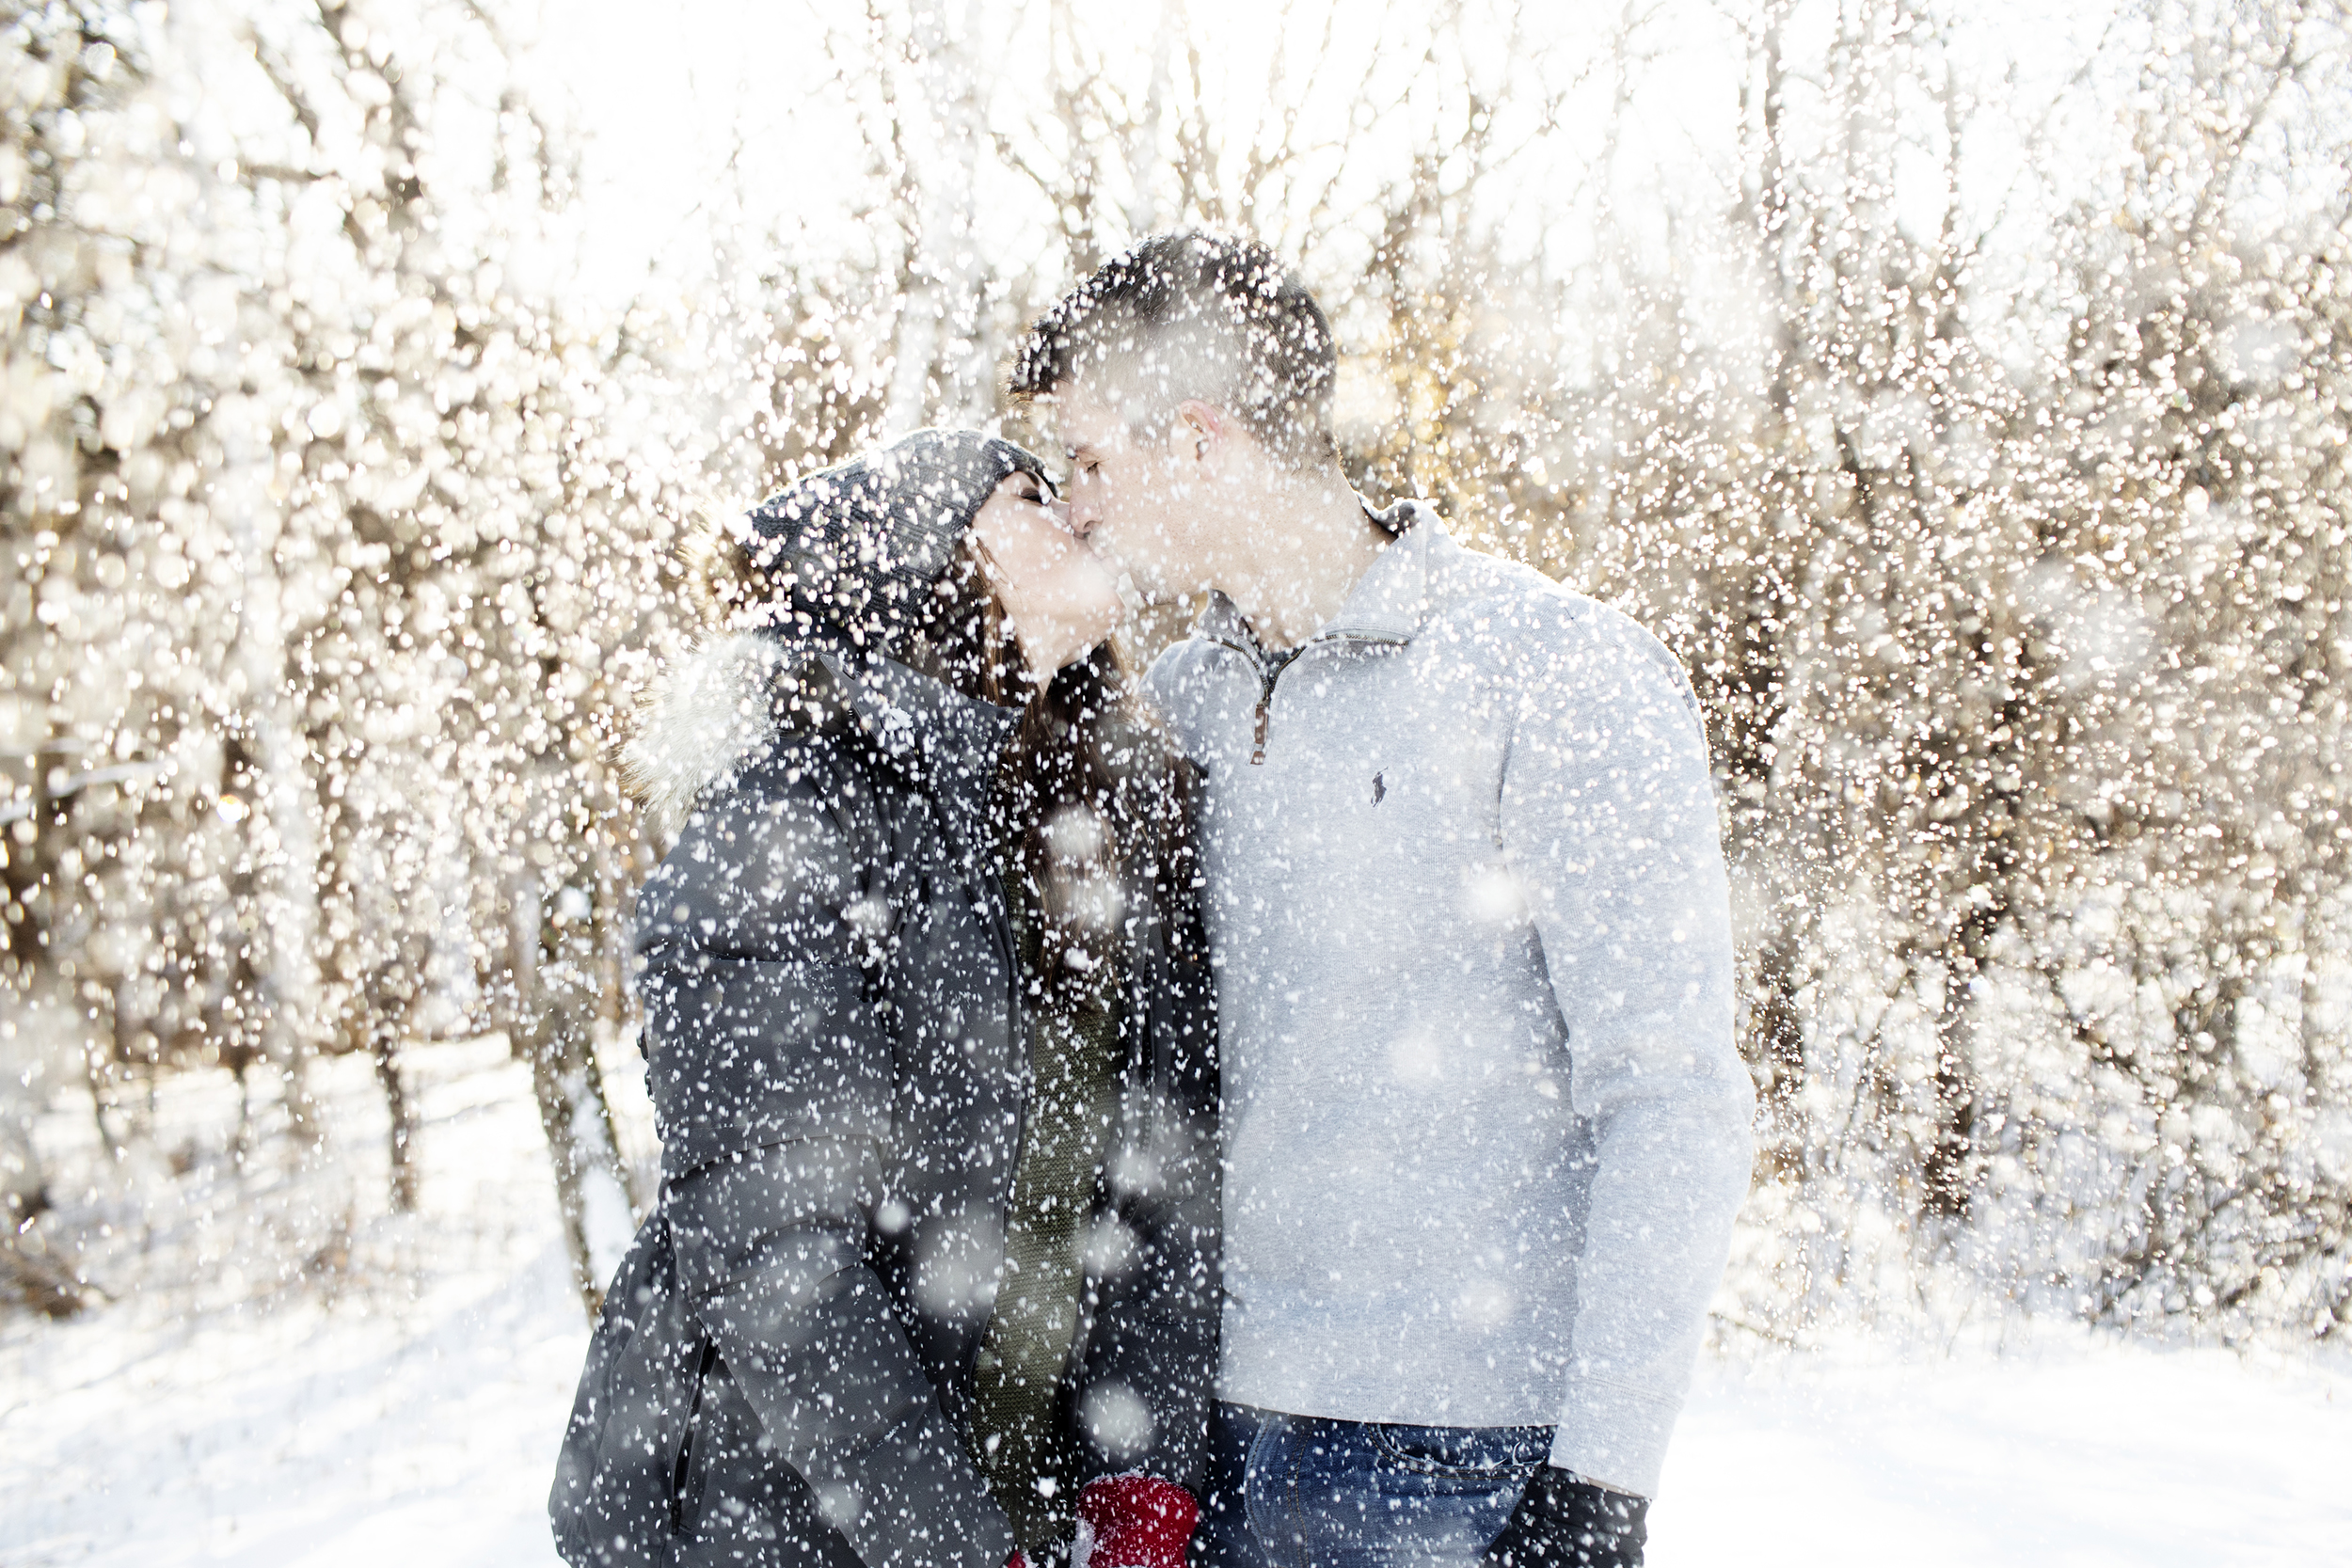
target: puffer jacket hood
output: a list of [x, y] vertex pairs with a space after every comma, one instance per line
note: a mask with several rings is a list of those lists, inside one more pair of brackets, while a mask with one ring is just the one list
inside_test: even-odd
[[848, 721], [900, 772], [918, 773], [925, 784], [951, 783], [961, 799], [976, 783], [983, 792], [1017, 721], [1017, 712], [963, 697], [937, 680], [886, 658], [819, 637], [794, 641], [760, 632], [723, 635], [694, 651], [657, 683], [623, 756], [625, 780], [644, 802], [658, 843], [675, 840], [698, 799], [795, 736], [804, 736]]
[[1010, 441], [970, 430], [923, 429], [829, 468], [803, 477], [748, 511], [739, 545], [782, 594], [766, 608], [776, 629], [794, 641], [830, 631], [852, 646], [894, 657], [903, 655], [939, 606], [932, 589], [945, 575], [975, 516], [1004, 478], [1027, 472], [1050, 489], [1041, 459]]

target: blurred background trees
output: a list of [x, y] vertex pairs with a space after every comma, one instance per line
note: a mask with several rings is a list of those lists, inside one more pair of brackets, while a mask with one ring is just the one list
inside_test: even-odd
[[[155, 1074], [225, 1068], [248, 1087], [247, 1159], [298, 1159], [317, 1143], [303, 1078], [321, 1053], [370, 1053], [389, 1106], [385, 1196], [397, 1208], [414, 1139], [400, 1055], [412, 1039], [496, 1029], [531, 1063], [583, 1298], [647, 1192], [615, 1134], [602, 1075], [628, 1071], [627, 901], [656, 853], [614, 784], [611, 746], [683, 626], [673, 552], [685, 521], [915, 423], [995, 419], [1004, 355], [1026, 318], [1136, 234], [1190, 224], [1255, 231], [1296, 258], [1341, 332], [1343, 444], [1367, 493], [1428, 495], [1460, 533], [1628, 609], [1682, 657], [1709, 712], [1747, 974], [1742, 1039], [1764, 1099], [1765, 1151], [1723, 1320], [1785, 1340], [1828, 1323], [2010, 1302], [2095, 1320], [2327, 1336], [2348, 1309], [2352, 997], [2343, 790], [2348, 372], [2346, 20], [2335, 8], [2136, 0], [2058, 21], [1910, 0], [1661, 4], [1595, 19], [1508, 4], [1085, 7], [871, 0], [792, 19], [781, 80], [691, 167], [693, 205], [625, 287], [581, 283], [596, 201], [581, 169], [664, 104], [569, 103], [548, 87], [546, 19], [473, 3], [0, 6], [1, 644], [10, 1101], [0, 1127], [20, 1295], [72, 1305], [71, 1195], [45, 1194], [31, 1106], [79, 1093], [111, 1142], [134, 1146]], [[1183, 626], [1150, 620], [1138, 656]]]

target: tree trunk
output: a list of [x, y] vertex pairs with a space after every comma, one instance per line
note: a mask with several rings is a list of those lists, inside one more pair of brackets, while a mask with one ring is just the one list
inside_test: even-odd
[[372, 1006], [370, 1022], [371, 1043], [376, 1074], [384, 1092], [389, 1117], [389, 1145], [391, 1207], [395, 1212], [414, 1212], [418, 1206], [418, 1175], [414, 1159], [417, 1127], [416, 1108], [398, 1066], [396, 1043], [397, 1026], [391, 1015]]
[[314, 1042], [306, 1036], [305, 1022], [319, 1018], [318, 926], [320, 855], [315, 786], [307, 769], [296, 683], [291, 676], [275, 515], [266, 488], [278, 456], [272, 441], [241, 434], [228, 445], [229, 470], [218, 483], [217, 514], [229, 526], [241, 570], [242, 608], [230, 665], [251, 695], [246, 707], [252, 817], [248, 821], [258, 919], [250, 960], [258, 974], [261, 1015], [256, 1046], [278, 1080], [296, 1149], [314, 1152], [324, 1140], [324, 1125], [310, 1089], [308, 1071]]
[[591, 1210], [599, 1177], [628, 1203], [618, 1166], [602, 1133], [600, 1085], [594, 1075], [581, 1010], [566, 996], [542, 1007], [525, 1025], [527, 1052], [544, 1135], [550, 1154], [566, 1248], [582, 1306], [592, 1320], [600, 1309], [602, 1276], [591, 1227]]
[[576, 1288], [592, 1322], [602, 1307], [602, 1282], [617, 1265], [635, 1209], [592, 1044], [598, 997], [591, 955], [582, 961], [541, 964], [544, 915], [534, 881], [527, 876], [514, 882], [512, 926], [516, 993], [510, 1037], [514, 1048], [531, 1065], [534, 1096], [553, 1170], [562, 1225]]
[[[593, 931], [594, 978], [597, 990], [596, 1016], [618, 1036], [628, 1021], [633, 1001], [628, 982], [631, 949], [628, 923], [623, 916], [636, 878], [624, 861], [622, 848], [611, 833], [598, 833], [594, 862], [596, 883]], [[590, 1049], [587, 1060], [601, 1125], [624, 1185], [633, 1221], [642, 1221], [651, 1208], [653, 1196], [623, 1151], [596, 1053]], [[617, 803], [621, 792], [606, 780], [603, 792]]]
[[8, 1047], [0, 1049], [0, 1221], [11, 1236], [49, 1207], [47, 1175], [35, 1138], [35, 1126], [42, 1109], [43, 1082], [37, 1054], [27, 1050], [21, 1068], [11, 1036]]
[[72, 1273], [27, 1238], [29, 1234], [12, 1230], [0, 1237], [0, 1300], [14, 1300], [54, 1320], [75, 1316], [90, 1305], [90, 1291]]
[[86, 1041], [83, 1050], [86, 1083], [91, 1101], [93, 1119], [103, 1145], [118, 1164], [128, 1156], [128, 1132], [116, 1125], [120, 1114], [112, 1118], [108, 1085], [118, 1066], [130, 1060], [133, 1053], [128, 1042], [138, 1028], [138, 1021], [126, 1015], [124, 1001], [129, 986], [119, 979], [113, 990], [114, 1013], [112, 1038], [104, 1045], [93, 1037]]
[[915, 227], [904, 259], [903, 299], [894, 342], [895, 364], [885, 404], [884, 434], [894, 436], [922, 423], [972, 424], [987, 418], [993, 406], [993, 356], [979, 319], [982, 267], [973, 233], [981, 117], [970, 33], [979, 24], [976, 7], [967, 8], [965, 37], [956, 38], [948, 31], [945, 0], [915, 0], [911, 16], [910, 68], [900, 79], [899, 103], [920, 111], [902, 115], [898, 130], [903, 166], [900, 194], [905, 214]]

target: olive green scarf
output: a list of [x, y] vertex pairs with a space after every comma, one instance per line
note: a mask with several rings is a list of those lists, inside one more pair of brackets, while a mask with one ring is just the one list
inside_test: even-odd
[[[1034, 1010], [1028, 1037], [1032, 1085], [1021, 1148], [1005, 1212], [1005, 1271], [976, 1363], [971, 1439], [974, 1457], [1031, 1562], [1047, 1561], [1069, 1537], [1074, 1521], [1076, 1455], [1057, 1429], [1056, 1413], [1079, 1322], [1089, 1215], [1108, 1145], [1115, 1104], [1117, 1027], [1113, 964], [1094, 970], [1098, 984], [1074, 1008], [1043, 1005]], [[1033, 975], [1040, 960], [1042, 912], [1015, 863], [1003, 877], [1021, 974]]]

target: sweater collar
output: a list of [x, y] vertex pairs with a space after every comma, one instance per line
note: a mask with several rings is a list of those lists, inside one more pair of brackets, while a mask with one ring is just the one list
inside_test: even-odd
[[[1379, 511], [1365, 505], [1366, 515], [1396, 536], [1379, 552], [1344, 600], [1338, 613], [1308, 641], [1344, 640], [1403, 644], [1411, 642], [1430, 615], [1429, 584], [1431, 552], [1451, 541], [1433, 506], [1409, 498]], [[1236, 606], [1223, 592], [1213, 592], [1194, 627], [1195, 635], [1263, 654], [1263, 649]]]

